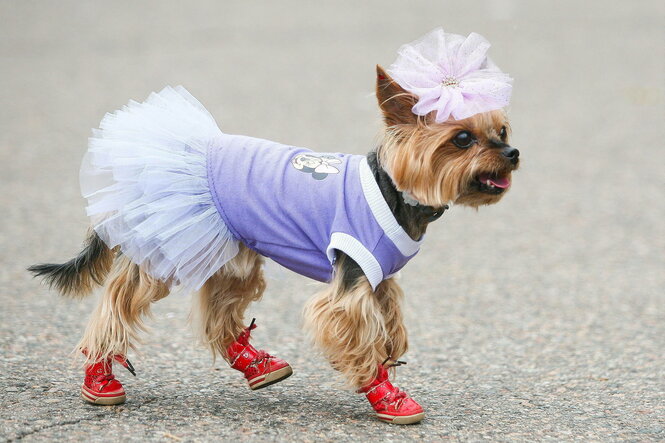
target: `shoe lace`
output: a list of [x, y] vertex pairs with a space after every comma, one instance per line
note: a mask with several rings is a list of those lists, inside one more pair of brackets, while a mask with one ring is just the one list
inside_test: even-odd
[[265, 360], [268, 360], [274, 357], [267, 352], [263, 350], [257, 350], [257, 355], [250, 365], [251, 366], [255, 366], [259, 364]]
[[100, 390], [106, 387], [111, 381], [115, 379], [115, 375], [111, 373], [109, 374], [103, 374], [93, 377], [93, 380], [98, 383], [101, 383]]
[[385, 397], [389, 404], [394, 404], [395, 409], [399, 409], [404, 401], [408, 398], [408, 394], [397, 387], [393, 386], [392, 396]]
[[[382, 363], [382, 366], [386, 367], [396, 367], [407, 364], [407, 362], [398, 360], [392, 360], [392, 356], [388, 356]], [[391, 361], [393, 362], [387, 365], [386, 364], [387, 362]]]
[[[394, 404], [395, 409], [399, 409], [404, 401], [409, 397], [407, 393], [401, 390], [396, 386], [390, 384], [391, 388], [393, 388], [388, 391], [390, 392], [382, 401], [388, 404]], [[393, 360], [391, 356], [389, 356], [383, 361], [382, 365], [385, 367], [396, 367], [407, 364], [405, 361]], [[386, 379], [383, 383], [390, 380]], [[386, 364], [390, 361], [392, 361], [390, 364]]]
[[[256, 318], [253, 318], [249, 326], [243, 330], [239, 337], [237, 341], [243, 344], [248, 345], [252, 330], [256, 329], [257, 326], [255, 322]], [[265, 351], [263, 350], [257, 350], [257, 355], [255, 359], [251, 362], [249, 366], [256, 366], [265, 360], [267, 360], [274, 357]]]
[[[136, 371], [132, 364], [126, 356], [119, 354], [115, 354], [110, 357], [124, 367], [134, 376], [136, 376]], [[87, 348], [84, 348], [80, 350], [87, 358], [89, 355]], [[108, 364], [110, 365], [111, 363], [109, 360]]]
[[236, 341], [241, 344], [244, 345], [248, 345], [252, 330], [256, 329], [257, 326], [255, 322], [256, 318], [253, 318], [249, 326], [247, 327], [241, 332]]

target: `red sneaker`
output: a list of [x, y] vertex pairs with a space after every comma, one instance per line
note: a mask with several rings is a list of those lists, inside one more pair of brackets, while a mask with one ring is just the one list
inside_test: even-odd
[[291, 367], [286, 361], [272, 356], [263, 350], [256, 350], [249, 342], [251, 330], [256, 329], [255, 318], [251, 323], [227, 349], [227, 353], [232, 368], [244, 373], [249, 386], [253, 390], [263, 388], [288, 378], [293, 372]]
[[[378, 369], [377, 377], [367, 386], [358, 390], [358, 393], [365, 393], [367, 398], [374, 409], [378, 418], [387, 422], [395, 424], [412, 424], [420, 422], [424, 417], [424, 412], [421, 406], [404, 392], [393, 386], [389, 380], [388, 371], [383, 363]], [[403, 362], [397, 362], [398, 365]]]
[[126, 398], [125, 392], [121, 383], [116, 379], [112, 371], [112, 362], [114, 360], [126, 367], [133, 375], [136, 375], [133, 367], [129, 361], [122, 356], [113, 356], [93, 364], [86, 366], [84, 383], [81, 388], [81, 395], [84, 400], [90, 403], [100, 405], [114, 405], [124, 403]]

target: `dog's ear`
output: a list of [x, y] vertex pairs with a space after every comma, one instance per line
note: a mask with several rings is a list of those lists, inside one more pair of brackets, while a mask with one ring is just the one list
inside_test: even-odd
[[400, 85], [391, 78], [379, 64], [376, 67], [377, 75], [376, 96], [384, 117], [385, 121], [388, 126], [403, 124], [415, 124], [417, 120], [417, 116], [412, 112], [412, 108], [417, 102], [417, 97], [403, 89]]

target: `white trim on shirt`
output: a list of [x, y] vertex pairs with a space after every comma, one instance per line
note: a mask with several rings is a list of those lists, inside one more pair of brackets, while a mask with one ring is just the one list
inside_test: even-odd
[[335, 232], [331, 234], [331, 239], [326, 251], [327, 256], [332, 265], [335, 257], [335, 250], [338, 250], [346, 254], [360, 266], [368, 280], [374, 291], [378, 285], [383, 279], [383, 271], [379, 263], [372, 253], [364, 247], [360, 241], [348, 234], [340, 232]]
[[359, 174], [362, 188], [367, 202], [377, 222], [386, 234], [404, 256], [411, 256], [418, 252], [422, 241], [414, 241], [404, 230], [398, 223], [384, 198], [365, 157], [359, 163]]

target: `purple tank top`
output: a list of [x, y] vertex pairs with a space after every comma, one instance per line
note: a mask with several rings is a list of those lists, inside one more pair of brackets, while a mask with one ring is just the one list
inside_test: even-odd
[[325, 154], [256, 138], [224, 134], [210, 142], [207, 161], [208, 179], [217, 209], [233, 235], [246, 246], [296, 272], [319, 281], [328, 282], [332, 277], [335, 250], [342, 251], [359, 264], [374, 289], [383, 280], [400, 270], [419, 250], [420, 241], [413, 241], [397, 222], [384, 199], [364, 156], [344, 154]]

